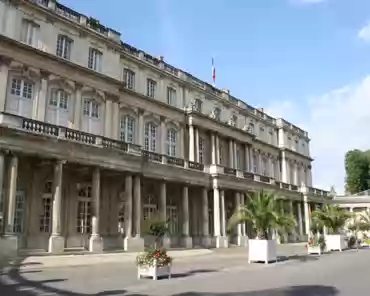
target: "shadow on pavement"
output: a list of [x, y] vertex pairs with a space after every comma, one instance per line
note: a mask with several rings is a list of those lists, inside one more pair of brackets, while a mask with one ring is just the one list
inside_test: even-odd
[[294, 286], [281, 288], [261, 290], [260, 291], [240, 292], [234, 292], [218, 293], [206, 292], [202, 293], [198, 292], [188, 292], [179, 294], [175, 294], [172, 296], [334, 296], [339, 294], [339, 290], [333, 287], [327, 286], [311, 285], [313, 286]]
[[188, 272], [182, 273], [176, 273], [171, 275], [172, 278], [182, 278], [187, 277], [198, 274], [209, 273], [217, 272], [220, 270], [214, 269], [198, 269], [196, 270], [192, 270]]

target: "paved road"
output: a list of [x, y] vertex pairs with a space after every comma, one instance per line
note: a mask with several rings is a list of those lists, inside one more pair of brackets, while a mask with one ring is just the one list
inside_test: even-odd
[[248, 265], [246, 258], [241, 255], [227, 256], [223, 253], [209, 256], [176, 261], [174, 268], [174, 278], [170, 280], [165, 279], [154, 281], [147, 279], [137, 280], [135, 265], [129, 264], [124, 266], [116, 264], [107, 264], [96, 266], [90, 266], [38, 269], [37, 265], [32, 269], [11, 271], [6, 275], [0, 276], [0, 295], [8, 296], [53, 295], [79, 296], [94, 295], [115, 295], [136, 296], [153, 295], [164, 296], [168, 295], [181, 296], [229, 296], [233, 295], [258, 296], [266, 296], [270, 295], [279, 296], [356, 296], [369, 295], [370, 285], [368, 267], [370, 260], [370, 249], [358, 251], [349, 251], [324, 255], [318, 259], [314, 257], [298, 256], [290, 260], [268, 265], [260, 264]]

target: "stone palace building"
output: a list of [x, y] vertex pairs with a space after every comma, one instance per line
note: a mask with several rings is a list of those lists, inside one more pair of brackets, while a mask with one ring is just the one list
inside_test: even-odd
[[248, 236], [254, 235], [249, 225], [240, 225], [231, 235], [227, 230], [227, 221], [237, 205], [245, 203], [247, 192], [263, 189], [276, 192], [287, 211], [293, 212], [297, 216], [298, 228], [285, 239], [292, 241], [303, 239], [309, 228], [309, 214], [311, 208], [331, 200], [329, 192], [312, 187], [311, 159], [307, 132], [281, 118], [276, 119], [232, 96], [229, 90], [220, 90], [182, 70], [169, 65], [163, 57], [156, 58], [120, 40], [120, 33], [102, 25], [99, 21], [81, 14], [53, 0], [0, 0], [0, 218], [1, 224], [0, 249], [2, 253], [41, 250], [58, 253], [71, 249], [85, 249], [95, 252], [114, 249], [141, 250], [151, 239], [142, 235], [142, 221], [158, 211], [163, 217], [171, 218], [171, 234], [163, 240], [166, 247], [227, 247], [231, 244], [246, 245]]

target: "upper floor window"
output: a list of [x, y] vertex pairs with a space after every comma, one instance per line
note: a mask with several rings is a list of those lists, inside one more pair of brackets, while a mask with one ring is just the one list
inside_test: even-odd
[[169, 129], [167, 132], [167, 155], [174, 157], [176, 156], [176, 138], [177, 134], [175, 130], [173, 129]]
[[196, 99], [195, 102], [195, 111], [200, 112], [202, 112], [202, 101], [200, 99]]
[[242, 170], [240, 169], [242, 169], [242, 159], [240, 147], [237, 147], [236, 152], [236, 169]]
[[125, 87], [131, 90], [134, 90], [135, 86], [135, 72], [129, 69], [125, 68], [124, 71], [124, 79]]
[[252, 172], [257, 173], [258, 173], [258, 158], [256, 154], [257, 153], [253, 153], [252, 157], [253, 163]]
[[155, 152], [156, 150], [156, 141], [157, 131], [157, 127], [154, 123], [150, 122], [145, 124], [144, 137], [144, 149], [148, 151]]
[[96, 71], [101, 72], [102, 64], [102, 56], [103, 56], [101, 52], [94, 48], [89, 48], [88, 64], [88, 68], [89, 68]]
[[63, 90], [52, 90], [49, 102], [49, 105], [60, 109], [68, 110], [69, 96], [69, 94]]
[[199, 163], [204, 164], [204, 160], [205, 144], [205, 139], [201, 137], [199, 139]]
[[64, 35], [59, 34], [58, 37], [57, 42], [56, 55], [65, 59], [70, 60], [71, 51], [72, 45], [72, 39]]
[[26, 19], [22, 19], [21, 30], [21, 41], [29, 45], [33, 46], [37, 46], [38, 40], [38, 36], [40, 28], [40, 26], [34, 22]]
[[167, 87], [167, 103], [170, 105], [175, 106], [176, 104], [176, 89], [175, 89], [171, 87]]
[[33, 97], [33, 91], [34, 86], [31, 82], [24, 79], [17, 78], [13, 78], [12, 81], [11, 85], [11, 89], [10, 91], [12, 95], [19, 97], [28, 99], [32, 99]]
[[220, 143], [219, 146], [219, 164], [222, 165], [223, 165], [224, 159], [223, 155], [224, 153], [224, 147], [222, 143]]
[[249, 123], [248, 131], [253, 134], [255, 134], [255, 128], [253, 123]]
[[134, 143], [135, 122], [135, 121], [132, 117], [128, 116], [125, 116], [121, 118], [120, 125], [120, 137], [121, 141], [128, 143]]
[[84, 99], [84, 102], [83, 115], [93, 118], [99, 118], [100, 106], [100, 104], [94, 100], [92, 99]]
[[147, 79], [147, 96], [153, 98], [155, 98], [155, 94], [157, 85], [156, 81], [155, 81], [151, 79]]
[[268, 162], [266, 158], [264, 156], [262, 159], [262, 174], [266, 176], [268, 175]]

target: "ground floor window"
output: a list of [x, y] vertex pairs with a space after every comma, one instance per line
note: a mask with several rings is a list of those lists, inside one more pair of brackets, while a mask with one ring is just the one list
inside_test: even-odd
[[42, 212], [40, 216], [40, 232], [47, 233], [51, 232], [50, 231], [52, 210], [52, 201], [51, 197], [47, 196], [46, 196], [42, 198]]
[[83, 234], [90, 234], [91, 232], [91, 201], [81, 200], [79, 201], [78, 202], [77, 215], [77, 219], [76, 224], [77, 232]]
[[167, 206], [166, 211], [166, 215], [170, 222], [169, 226], [170, 234], [173, 235], [177, 235], [178, 233], [178, 220], [177, 207], [175, 206]]
[[15, 210], [14, 221], [13, 232], [16, 233], [23, 233], [24, 227], [24, 217], [25, 199], [24, 192], [17, 192], [16, 195], [16, 201]]

